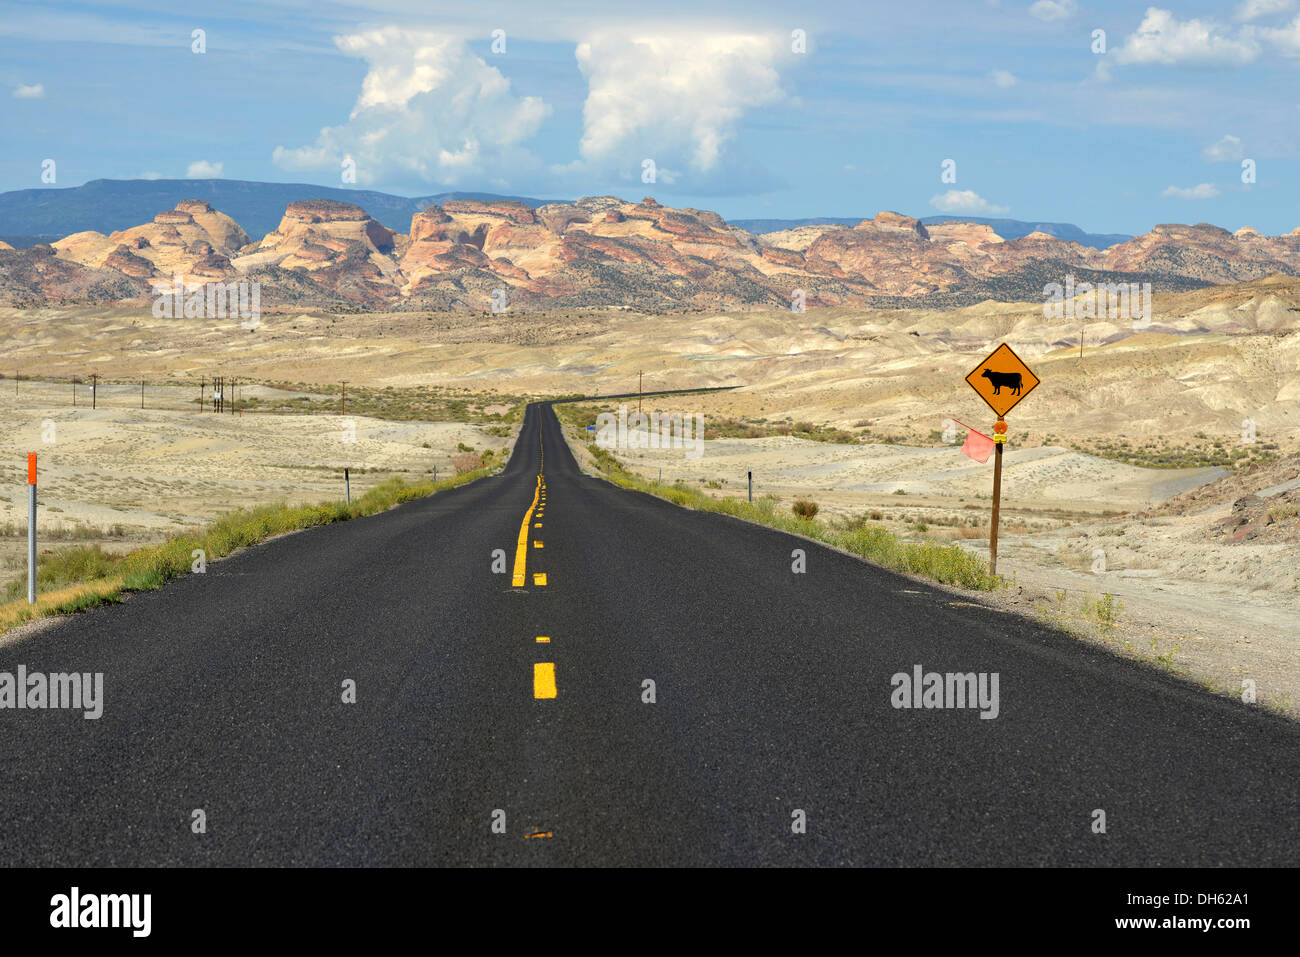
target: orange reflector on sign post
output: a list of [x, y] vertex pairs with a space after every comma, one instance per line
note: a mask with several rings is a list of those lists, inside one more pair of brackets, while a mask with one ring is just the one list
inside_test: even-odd
[[28, 453], [28, 485], [37, 485], [37, 453]]

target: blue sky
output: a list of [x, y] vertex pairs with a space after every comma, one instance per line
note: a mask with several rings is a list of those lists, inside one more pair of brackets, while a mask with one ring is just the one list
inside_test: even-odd
[[[182, 4], [0, 2], [0, 189], [41, 187], [42, 161], [54, 159], [58, 187], [103, 178], [206, 176], [344, 186], [344, 161], [354, 164], [357, 185], [411, 196], [455, 188], [561, 198], [610, 193], [717, 210], [729, 219], [872, 215], [883, 208], [918, 216], [947, 213], [1072, 222], [1094, 232], [1142, 232], [1159, 222], [1206, 222], [1284, 234], [1300, 223], [1300, 0], [1145, 4], [1047, 0], [767, 3], [660, 0], [652, 5], [571, 0], [560, 5], [482, 0], [473, 4], [384, 0], [366, 5], [292, 0]], [[1255, 183], [1242, 182], [1242, 160], [1254, 161]], [[655, 183], [642, 183], [646, 160], [654, 161]], [[205, 52], [194, 53], [194, 30], [204, 30]], [[955, 182], [942, 179], [945, 160], [955, 161]], [[1105, 53], [1094, 52], [1096, 30], [1105, 30]]]

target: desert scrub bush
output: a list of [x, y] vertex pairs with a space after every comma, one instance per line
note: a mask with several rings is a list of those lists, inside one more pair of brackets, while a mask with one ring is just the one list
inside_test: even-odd
[[1088, 617], [1094, 618], [1103, 630], [1109, 630], [1113, 628], [1123, 608], [1122, 603], [1115, 600], [1115, 596], [1106, 592], [1102, 597], [1091, 603], [1087, 611]]
[[[45, 552], [38, 556], [37, 567], [37, 591], [47, 591], [74, 583], [106, 578], [113, 574], [122, 557], [104, 551], [97, 545], [87, 546], [69, 546]], [[25, 570], [23, 575], [8, 583], [5, 590], [5, 600], [15, 600], [26, 595], [27, 581]]]
[[942, 583], [978, 590], [993, 590], [1004, 585], [1003, 579], [990, 574], [987, 563], [977, 555], [955, 544], [942, 544], [933, 540], [920, 543], [903, 542], [881, 526], [866, 526], [852, 532], [828, 538], [829, 542], [868, 560], [892, 569], [931, 578]]
[[452, 462], [457, 474], [467, 473], [482, 467], [482, 457], [475, 453], [467, 451], [463, 451], [452, 457]]
[[1268, 513], [1269, 518], [1275, 521], [1282, 521], [1287, 519], [1300, 517], [1300, 502], [1288, 502], [1271, 508]]
[[799, 517], [807, 519], [813, 519], [818, 514], [819, 506], [813, 501], [802, 499], [797, 499], [792, 506], [792, 512]]

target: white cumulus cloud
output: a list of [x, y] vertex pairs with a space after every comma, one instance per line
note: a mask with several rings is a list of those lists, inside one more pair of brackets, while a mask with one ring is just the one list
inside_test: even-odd
[[1222, 137], [1219, 141], [1204, 148], [1201, 153], [1202, 159], [1208, 162], [1237, 162], [1244, 158], [1244, 148], [1240, 138], [1229, 134]]
[[222, 176], [223, 162], [210, 162], [206, 160], [199, 160], [188, 164], [186, 178], [218, 178]]
[[1220, 190], [1211, 183], [1204, 183], [1188, 188], [1170, 186], [1161, 193], [1162, 197], [1192, 200], [1202, 200], [1213, 199], [1220, 195]]
[[322, 129], [314, 144], [296, 148], [276, 147], [271, 158], [280, 167], [290, 171], [341, 170], [345, 157], [355, 162], [356, 180], [364, 184], [404, 182], [451, 184], [483, 177], [504, 184], [504, 175], [536, 164], [536, 160], [522, 144], [536, 134], [551, 109], [540, 97], [515, 95], [507, 78], [469, 50], [463, 37], [389, 27], [334, 39], [342, 52], [365, 59], [370, 66], [357, 101], [346, 123]]
[[972, 190], [950, 190], [945, 193], [931, 197], [930, 204], [933, 208], [943, 213], [981, 215], [1000, 215], [1008, 213], [1010, 208], [991, 204]]
[[783, 52], [781, 44], [772, 36], [689, 32], [675, 35], [631, 37], [607, 33], [579, 43], [574, 54], [590, 89], [584, 105], [584, 128], [578, 150], [583, 163], [600, 170], [635, 170], [639, 177], [644, 159], [654, 159], [660, 177], [692, 173], [723, 175], [723, 158], [746, 111], [785, 99], [777, 64]]
[[1289, 57], [1300, 57], [1300, 14], [1286, 26], [1279, 28], [1259, 28], [1258, 32], [1283, 55]]
[[32, 85], [20, 85], [14, 89], [12, 95], [14, 98], [27, 99], [34, 99], [43, 98], [45, 93], [43, 84], [36, 84]]
[[991, 72], [990, 77], [998, 87], [1007, 88], [1014, 86], [1018, 83], [1018, 78], [1008, 71], [999, 69]]
[[1236, 19], [1247, 22], [1263, 17], [1286, 11], [1293, 6], [1293, 0], [1246, 0], [1237, 7]]
[[1077, 0], [1038, 0], [1029, 6], [1029, 13], [1038, 19], [1049, 22], [1059, 20], [1067, 19], [1075, 14], [1078, 8]]
[[1137, 30], [1112, 54], [1116, 63], [1127, 64], [1181, 66], [1240, 66], [1255, 60], [1259, 54], [1259, 45], [1248, 33], [1242, 32], [1235, 38], [1228, 36], [1217, 23], [1195, 19], [1178, 21], [1170, 11], [1152, 7], [1147, 10]]

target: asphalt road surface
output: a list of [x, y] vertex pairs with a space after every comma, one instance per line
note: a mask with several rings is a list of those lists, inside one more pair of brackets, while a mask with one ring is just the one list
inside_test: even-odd
[[[146, 594], [61, 621], [0, 651], [0, 672], [103, 672], [103, 715], [95, 721], [69, 710], [0, 710], [0, 859], [7, 865], [591, 865], [800, 864], [837, 865], [1294, 865], [1300, 862], [1300, 735], [1295, 724], [1121, 660], [1029, 621], [955, 601], [951, 595], [799, 539], [721, 516], [691, 512], [579, 473], [549, 406], [532, 405], [505, 473], [370, 517], [284, 536]], [[979, 708], [893, 708], [894, 675], [925, 671], [998, 675], [997, 717], [983, 719]], [[806, 550], [806, 572], [793, 573], [794, 549]]]

